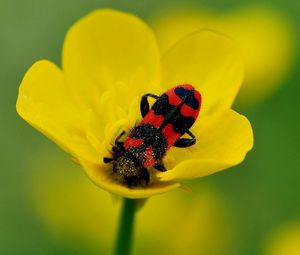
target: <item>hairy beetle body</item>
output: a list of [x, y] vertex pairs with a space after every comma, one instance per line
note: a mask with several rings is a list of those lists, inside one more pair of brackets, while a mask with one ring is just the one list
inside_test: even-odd
[[[196, 141], [195, 137], [189, 130], [197, 119], [201, 104], [201, 95], [193, 86], [188, 84], [174, 87], [170, 89], [160, 96], [151, 94], [147, 94], [142, 97], [140, 106], [143, 119], [137, 126], [133, 128], [124, 142], [120, 142], [119, 140], [123, 133], [117, 139], [113, 148], [112, 155], [112, 159], [104, 158], [105, 163], [113, 162], [113, 171], [119, 181], [125, 183], [128, 187], [144, 186], [149, 183], [150, 178], [148, 168], [153, 167], [161, 171], [167, 171], [163, 165], [162, 160], [167, 151], [173, 146], [180, 147], [187, 147], [193, 145]], [[149, 109], [148, 97], [154, 97], [156, 100], [151, 109]], [[181, 138], [186, 133], [192, 138]]]

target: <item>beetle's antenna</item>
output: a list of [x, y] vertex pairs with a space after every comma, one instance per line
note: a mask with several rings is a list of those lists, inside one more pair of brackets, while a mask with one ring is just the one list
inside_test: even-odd
[[104, 164], [105, 162], [106, 164], [111, 162], [115, 160], [113, 158], [109, 158], [105, 157], [103, 159]]

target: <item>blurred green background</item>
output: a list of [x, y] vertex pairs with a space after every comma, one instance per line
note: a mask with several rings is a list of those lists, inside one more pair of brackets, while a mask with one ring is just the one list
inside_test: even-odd
[[[298, 47], [300, 28], [300, 2], [296, 0], [244, 1], [233, 0], [223, 1], [170, 1], [134, 1], [52, 0], [0, 1], [0, 84], [1, 88], [0, 101], [1, 122], [0, 131], [1, 160], [0, 183], [0, 254], [22, 255], [27, 254], [70, 254], [77, 255], [108, 254], [114, 238], [118, 209], [107, 194], [97, 189], [57, 146], [27, 124], [16, 114], [15, 107], [19, 84], [26, 70], [37, 60], [46, 58], [60, 65], [61, 50], [66, 32], [75, 21], [96, 8], [107, 7], [114, 8], [135, 13], [150, 23], [155, 13], [170, 9], [177, 5], [202, 9], [209, 8], [225, 14], [250, 4], [260, 3], [283, 14], [292, 26], [294, 42]], [[135, 249], [135, 254], [152, 254], [155, 246], [163, 254], [168, 254], [173, 242], [183, 242], [196, 239], [188, 246], [192, 247], [197, 241], [205, 243], [206, 247], [202, 253], [199, 247], [194, 247], [195, 254], [244, 255], [267, 254], [273, 236], [281, 227], [300, 221], [300, 139], [299, 97], [300, 93], [299, 48], [293, 50], [293, 61], [280, 87], [269, 96], [247, 107], [235, 106], [238, 110], [249, 118], [253, 126], [255, 137], [255, 146], [242, 165], [189, 183], [198, 197], [199, 208], [175, 213], [180, 205], [193, 204], [189, 195], [176, 190], [173, 195], [164, 195], [151, 199], [139, 213]], [[177, 227], [186, 222], [190, 216], [189, 232]], [[165, 241], [166, 237], [159, 234], [162, 228], [171, 240]], [[157, 228], [145, 227], [152, 220]], [[192, 254], [184, 248], [181, 254]], [[70, 180], [79, 185], [66, 185]], [[96, 225], [100, 230], [91, 231]], [[220, 249], [209, 250], [216, 245]], [[89, 233], [95, 233], [94, 237], [89, 237]], [[171, 215], [177, 215], [176, 221]], [[99, 199], [94, 195], [99, 193]]]

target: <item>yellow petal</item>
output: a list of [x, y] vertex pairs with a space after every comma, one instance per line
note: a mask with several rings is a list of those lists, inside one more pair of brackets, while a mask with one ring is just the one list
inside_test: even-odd
[[135, 16], [118, 11], [107, 9], [102, 9], [95, 11], [81, 19], [69, 30], [64, 43], [63, 56], [63, 69], [70, 87], [78, 100], [83, 101], [89, 105], [97, 104], [97, 97], [107, 90], [111, 90], [116, 94], [115, 103], [125, 107], [131, 102], [131, 98], [137, 94], [142, 95], [141, 91], [154, 82], [157, 77], [157, 72], [159, 64], [159, 54], [154, 36], [151, 30], [145, 23]]
[[217, 110], [230, 108], [242, 82], [243, 74], [243, 67], [241, 58], [236, 44], [230, 39], [220, 34], [206, 30], [202, 30], [191, 34], [174, 45], [165, 55], [162, 60], [162, 85], [168, 88], [178, 84], [190, 83], [196, 87], [202, 95], [203, 102], [202, 109], [202, 116]]
[[102, 165], [97, 164], [93, 164], [85, 160], [80, 159], [80, 163], [88, 176], [95, 184], [109, 192], [125, 197], [134, 199], [141, 198], [146, 198], [155, 195], [163, 193], [182, 186], [178, 183], [170, 182], [154, 182], [144, 188], [129, 188], [113, 181], [111, 174], [111, 166], [102, 164]]
[[63, 77], [61, 70], [52, 63], [46, 60], [42, 60], [34, 64], [27, 72], [20, 86], [17, 102], [17, 111], [20, 116], [41, 132], [56, 143], [66, 151], [75, 157], [82, 157], [93, 162], [99, 162], [99, 155], [87, 141], [83, 132], [84, 124], [84, 119], [85, 113], [76, 105], [72, 101]]
[[197, 142], [194, 148], [183, 153], [174, 147], [170, 152], [175, 159], [174, 168], [160, 174], [159, 176], [161, 181], [168, 181], [180, 179], [190, 179], [208, 175], [213, 173], [238, 164], [244, 160], [246, 154], [253, 146], [253, 135], [251, 126], [247, 118], [239, 114], [232, 110], [225, 110], [224, 112], [216, 114], [219, 116], [212, 116], [200, 119], [200, 123], [194, 129], [196, 133]]
[[282, 82], [286, 77], [289, 72], [294, 61], [295, 45], [295, 29], [284, 14], [278, 10], [262, 5], [253, 4], [233, 11], [234, 12], [218, 12], [215, 10], [189, 8], [187, 7], [177, 8], [171, 11], [162, 10], [152, 19], [153, 27], [158, 39], [158, 43], [162, 53], [171, 45], [188, 34], [199, 29], [208, 28], [224, 33], [228, 35], [238, 42], [245, 61], [245, 81], [242, 86], [237, 99], [239, 104], [245, 105], [249, 105], [263, 99], [274, 91]]
[[214, 13], [202, 8], [200, 10], [193, 8], [194, 9], [185, 7], [187, 6], [183, 6], [179, 8], [175, 8], [167, 11], [161, 8], [152, 18], [151, 23], [157, 38], [157, 41], [159, 46], [160, 52], [164, 53], [168, 49], [175, 43], [186, 36], [190, 33], [196, 31], [200, 29], [217, 29], [213, 26], [218, 17]]

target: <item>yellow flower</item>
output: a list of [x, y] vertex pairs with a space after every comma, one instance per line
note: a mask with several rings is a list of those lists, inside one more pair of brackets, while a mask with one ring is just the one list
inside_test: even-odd
[[[253, 139], [251, 126], [247, 118], [230, 109], [242, 81], [243, 73], [242, 62], [235, 43], [223, 35], [208, 31], [203, 31], [189, 35], [170, 48], [161, 58], [152, 30], [138, 18], [130, 14], [107, 9], [95, 11], [80, 20], [69, 30], [64, 43], [61, 69], [47, 60], [37, 61], [27, 72], [20, 86], [17, 104], [17, 111], [29, 123], [55, 142], [78, 161], [92, 181], [107, 191], [129, 198], [142, 198], [161, 193], [181, 186], [178, 181], [208, 175], [240, 163], [252, 147]], [[148, 186], [133, 189], [115, 181], [112, 177], [111, 165], [103, 163], [103, 157], [109, 157], [115, 139], [124, 129], [127, 133], [141, 119], [139, 111], [139, 101], [142, 95], [148, 92], [159, 94], [174, 86], [187, 83], [193, 84], [202, 94], [203, 104], [199, 118], [191, 129], [195, 134], [198, 142], [189, 150], [172, 148], [164, 159], [167, 171], [162, 173], [149, 169], [155, 177]]]
[[159, 45], [163, 51], [183, 36], [193, 31], [204, 28], [213, 29], [227, 34], [233, 38], [239, 43], [245, 62], [245, 79], [237, 100], [240, 105], [249, 105], [261, 100], [271, 94], [282, 82], [288, 73], [293, 62], [294, 48], [293, 28], [284, 15], [265, 6], [248, 6], [230, 13], [220, 13], [211, 10], [179, 8], [168, 12], [163, 11], [157, 17], [153, 17], [153, 22], [154, 30], [157, 35]]

